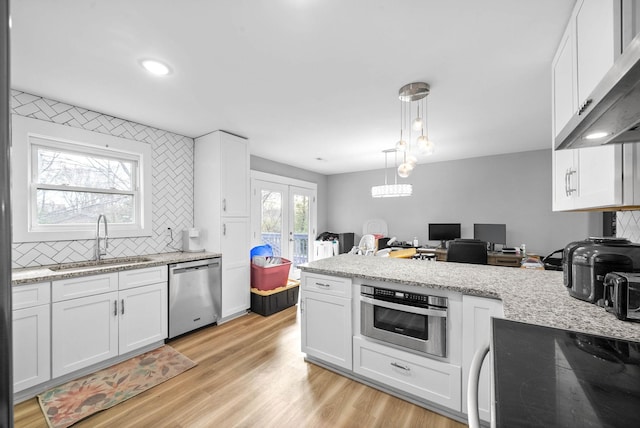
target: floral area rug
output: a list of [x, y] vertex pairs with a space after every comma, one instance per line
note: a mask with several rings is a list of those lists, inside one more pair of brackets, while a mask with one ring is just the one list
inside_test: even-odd
[[98, 412], [109, 408], [186, 371], [197, 364], [168, 345], [159, 348], [92, 374], [51, 389], [38, 396], [39, 403], [50, 427], [55, 428], [68, 427], [81, 420]]

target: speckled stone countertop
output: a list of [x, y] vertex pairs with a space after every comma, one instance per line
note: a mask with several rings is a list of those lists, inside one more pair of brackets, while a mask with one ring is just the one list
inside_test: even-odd
[[420, 261], [407, 259], [360, 256], [344, 254], [339, 256], [315, 261], [301, 267], [303, 271], [329, 275], [385, 281], [452, 291], [468, 295], [500, 299], [503, 303], [505, 317], [512, 320], [618, 338], [640, 342], [640, 323], [620, 321], [614, 315], [595, 305], [570, 297], [563, 284], [562, 272], [455, 263]]
[[[198, 260], [216, 257], [220, 257], [221, 253], [205, 252], [194, 253], [180, 252], [174, 252], [170, 253], [166, 253], [136, 256], [137, 257], [126, 257], [114, 259], [104, 258], [101, 265], [96, 262], [86, 262], [70, 263], [59, 265], [52, 265], [29, 268], [12, 269], [12, 286], [70, 278], [89, 275], [98, 274], [150, 267], [175, 263]], [[141, 257], [145, 261], [140, 261]], [[49, 268], [59, 269], [53, 270]]]

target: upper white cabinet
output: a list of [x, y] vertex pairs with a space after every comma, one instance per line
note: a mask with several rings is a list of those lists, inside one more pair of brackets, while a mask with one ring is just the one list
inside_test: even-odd
[[[555, 146], [555, 138], [574, 115], [579, 113], [581, 108], [590, 103], [590, 94], [611, 67], [620, 47], [616, 43], [616, 33], [620, 31], [620, 0], [579, 0], [575, 6], [552, 63], [552, 150]], [[622, 146], [618, 145], [605, 146], [582, 149], [554, 151], [552, 163], [553, 211], [620, 206], [626, 203], [623, 199], [623, 179]]]
[[194, 222], [196, 227], [202, 230], [202, 244], [206, 250], [222, 253], [222, 321], [246, 311], [250, 306], [250, 182], [249, 145], [248, 140], [220, 131], [216, 131], [196, 139], [194, 151]]

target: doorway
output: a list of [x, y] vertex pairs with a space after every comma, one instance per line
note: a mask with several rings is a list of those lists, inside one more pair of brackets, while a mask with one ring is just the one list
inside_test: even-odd
[[311, 254], [316, 233], [317, 213], [317, 184], [281, 176], [251, 170], [251, 230], [252, 246], [268, 244], [272, 247], [274, 256], [284, 257], [292, 262], [289, 278], [300, 278], [300, 270], [298, 266], [311, 260]]

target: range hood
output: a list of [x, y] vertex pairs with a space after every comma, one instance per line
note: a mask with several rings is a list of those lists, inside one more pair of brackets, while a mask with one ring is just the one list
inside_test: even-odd
[[[555, 139], [554, 146], [556, 150], [581, 148], [609, 144], [633, 142], [640, 142], [640, 36], [636, 36], [630, 43], [579, 110], [562, 130]], [[603, 137], [590, 139], [586, 136], [602, 133]]]

